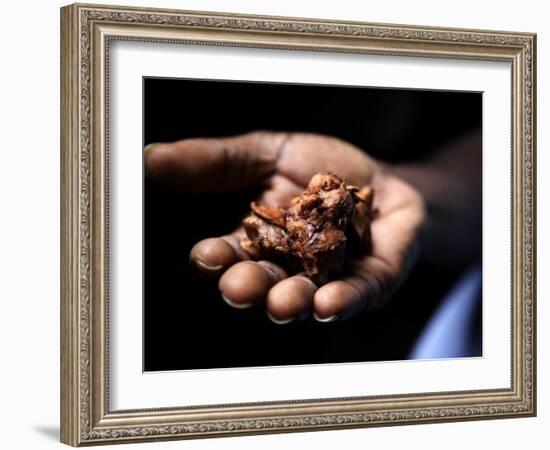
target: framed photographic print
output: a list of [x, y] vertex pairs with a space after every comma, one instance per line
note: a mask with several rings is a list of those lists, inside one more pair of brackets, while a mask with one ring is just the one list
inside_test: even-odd
[[61, 8], [61, 232], [61, 441], [74, 446], [114, 443], [528, 416], [536, 415], [535, 288], [536, 267], [535, 148], [536, 35], [528, 33], [458, 29], [77, 4]]

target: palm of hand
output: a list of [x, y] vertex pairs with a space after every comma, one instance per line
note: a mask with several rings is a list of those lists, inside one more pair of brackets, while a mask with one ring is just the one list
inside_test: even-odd
[[[332, 138], [313, 135], [294, 135], [286, 143], [279, 157], [276, 172], [267, 181], [267, 187], [259, 201], [272, 206], [287, 206], [292, 198], [298, 195], [305, 189], [310, 178], [316, 173], [323, 171], [333, 171], [350, 183], [360, 186], [368, 183], [373, 185], [376, 191], [374, 206], [377, 211], [376, 219], [372, 224], [372, 250], [370, 255], [360, 258], [351, 258], [347, 260], [346, 269], [340, 280], [356, 288], [361, 299], [349, 302], [346, 315], [350, 315], [367, 306], [380, 306], [397, 287], [408, 271], [417, 254], [418, 240], [425, 221], [425, 214], [422, 198], [410, 185], [392, 175], [379, 164], [348, 143]], [[344, 285], [338, 284], [328, 288], [349, 291]]]

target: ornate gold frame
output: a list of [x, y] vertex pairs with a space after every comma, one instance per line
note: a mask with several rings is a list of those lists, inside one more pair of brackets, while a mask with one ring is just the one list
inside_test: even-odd
[[[535, 62], [536, 38], [533, 34], [320, 20], [75, 4], [61, 9], [61, 398], [61, 441], [73, 446], [153, 440], [299, 431], [508, 417], [531, 416], [536, 414], [535, 317], [536, 262], [535, 131]], [[106, 83], [109, 42], [116, 39], [319, 51], [505, 61], [512, 65], [512, 362], [512, 386], [508, 389], [333, 399], [150, 410], [110, 411], [108, 395], [108, 313], [106, 256], [108, 251], [106, 236], [108, 199], [106, 193], [107, 132]]]

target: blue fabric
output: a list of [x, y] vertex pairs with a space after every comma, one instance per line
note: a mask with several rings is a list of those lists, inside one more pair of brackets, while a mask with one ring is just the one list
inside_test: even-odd
[[426, 359], [464, 357], [481, 356], [480, 340], [477, 334], [477, 330], [472, 325], [475, 321], [481, 298], [482, 275], [480, 266], [475, 266], [466, 272], [459, 280], [444, 299], [417, 340], [409, 357], [411, 359]]

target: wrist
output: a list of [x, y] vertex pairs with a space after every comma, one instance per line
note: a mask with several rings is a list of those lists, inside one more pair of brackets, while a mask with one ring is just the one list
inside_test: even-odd
[[407, 164], [397, 165], [392, 168], [394, 174], [412, 186], [422, 197], [425, 205], [426, 215], [426, 225], [422, 233], [420, 258], [425, 261], [452, 269], [460, 269], [473, 262], [481, 260], [481, 191], [477, 184], [465, 182], [464, 175], [455, 173], [452, 167], [439, 164], [436, 160], [419, 164]]
[[388, 171], [409, 185], [411, 189], [415, 190], [421, 199], [424, 219], [423, 223], [418, 232], [418, 243], [417, 260], [432, 262], [441, 262], [442, 254], [444, 258], [444, 237], [446, 234], [444, 223], [439, 219], [445, 214], [441, 210], [441, 206], [436, 195], [437, 187], [443, 185], [444, 181], [438, 172], [431, 167], [429, 163], [423, 164], [402, 164], [386, 166]]

